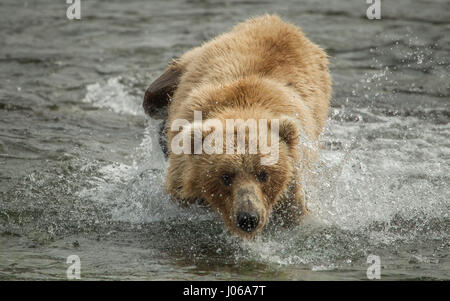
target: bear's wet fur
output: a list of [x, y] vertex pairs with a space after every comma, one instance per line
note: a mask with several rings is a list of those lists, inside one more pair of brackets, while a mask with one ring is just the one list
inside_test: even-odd
[[[144, 108], [151, 117], [165, 119], [169, 165], [166, 181], [167, 192], [175, 199], [185, 205], [202, 199], [218, 213], [231, 231], [244, 238], [251, 238], [261, 231], [272, 213], [285, 225], [296, 225], [307, 211], [302, 184], [302, 172], [316, 157], [316, 149], [310, 147], [317, 140], [327, 118], [331, 91], [331, 80], [328, 69], [328, 60], [325, 52], [306, 38], [299, 28], [283, 21], [276, 15], [264, 15], [236, 25], [230, 32], [223, 34], [204, 44], [187, 52], [169, 65], [165, 72], [148, 88], [144, 100]], [[226, 119], [279, 120], [279, 154], [277, 162], [271, 165], [261, 165], [262, 154], [176, 154], [171, 151], [171, 140], [181, 132], [171, 130], [172, 121], [182, 119], [194, 123], [194, 111], [201, 111], [203, 120], [216, 119], [225, 123]]]

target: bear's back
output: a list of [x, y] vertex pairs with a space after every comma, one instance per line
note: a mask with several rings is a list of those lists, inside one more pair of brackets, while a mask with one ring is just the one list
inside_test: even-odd
[[237, 25], [229, 32], [225, 33], [202, 45], [187, 52], [178, 61], [185, 69], [173, 98], [171, 108], [172, 116], [179, 110], [185, 111], [184, 106], [190, 107], [190, 103], [184, 103], [192, 90], [203, 85], [222, 86], [250, 76], [273, 80], [294, 90], [313, 113], [314, 117], [319, 124], [317, 128], [321, 129], [327, 117], [331, 87], [331, 81], [328, 71], [328, 60], [326, 54], [321, 48], [309, 41], [298, 27], [283, 21], [277, 16], [269, 15], [251, 19]]

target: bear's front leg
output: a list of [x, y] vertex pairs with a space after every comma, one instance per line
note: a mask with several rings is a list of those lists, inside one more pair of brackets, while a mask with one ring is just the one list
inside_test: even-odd
[[306, 206], [306, 201], [301, 185], [291, 184], [288, 188], [288, 192], [283, 196], [281, 198], [273, 208], [273, 217], [276, 223], [281, 225], [284, 227], [290, 227], [298, 225], [303, 217], [304, 217], [310, 213]]
[[194, 176], [189, 174], [192, 169], [188, 167], [185, 160], [180, 156], [177, 156], [170, 154], [169, 161], [169, 165], [168, 172], [166, 178], [166, 191], [170, 196], [171, 200], [183, 207], [187, 207], [191, 205], [196, 204], [200, 206], [206, 206], [208, 205], [201, 196], [199, 196], [194, 192], [198, 191], [194, 189], [186, 189], [191, 187], [185, 183], [184, 179], [189, 179]]

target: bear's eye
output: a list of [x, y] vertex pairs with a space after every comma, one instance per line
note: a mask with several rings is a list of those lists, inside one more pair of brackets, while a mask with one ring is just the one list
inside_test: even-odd
[[222, 180], [225, 185], [230, 186], [231, 186], [232, 182], [233, 179], [231, 174], [225, 173], [221, 175], [222, 179]]
[[258, 181], [262, 182], [266, 182], [267, 180], [268, 175], [267, 174], [265, 171], [263, 171], [259, 173], [258, 172], [257, 177]]

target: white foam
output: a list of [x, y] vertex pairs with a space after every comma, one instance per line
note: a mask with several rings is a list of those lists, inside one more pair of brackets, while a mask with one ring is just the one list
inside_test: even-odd
[[86, 87], [87, 92], [82, 101], [91, 104], [96, 107], [109, 109], [117, 113], [133, 115], [143, 115], [141, 105], [142, 100], [139, 98], [129, 94], [125, 85], [120, 82], [121, 77], [115, 77], [107, 80], [107, 83], [97, 83], [91, 84]]
[[[321, 263], [327, 258], [332, 261], [338, 252], [346, 252], [346, 244], [356, 244], [350, 241], [335, 242], [341, 246], [329, 246], [333, 234], [324, 234], [315, 230], [325, 226], [342, 231], [343, 239], [366, 237], [373, 243], [393, 244], [400, 239], [412, 241], [417, 237], [415, 230], [405, 233], [389, 232], [390, 223], [397, 214], [408, 220], [415, 220], [417, 216], [442, 217], [448, 212], [450, 195], [444, 184], [431, 182], [428, 177], [443, 179], [450, 173], [449, 165], [441, 160], [450, 153], [447, 147], [435, 147], [436, 131], [448, 131], [448, 125], [438, 125], [426, 124], [413, 117], [389, 117], [376, 115], [372, 122], [340, 122], [330, 119], [321, 140], [340, 143], [341, 147], [322, 150], [313, 179], [304, 183], [310, 200], [308, 205], [312, 212], [311, 223], [275, 236], [266, 237], [242, 243], [242, 247], [249, 253], [252, 259], [279, 265]], [[134, 152], [134, 164], [111, 164], [100, 169], [104, 177], [95, 180], [98, 187], [85, 192], [93, 199], [107, 203], [112, 208], [114, 220], [136, 223], [160, 221], [175, 218], [194, 220], [217, 219], [218, 216], [205, 214], [195, 208], [181, 208], [170, 200], [165, 191], [164, 181], [167, 165], [158, 142], [159, 122], [150, 119], [141, 144]], [[100, 107], [104, 106], [120, 113], [138, 114], [128, 103], [138, 101], [131, 97], [117, 79], [111, 79], [104, 85], [96, 84], [89, 86], [85, 101], [91, 102]], [[385, 230], [367, 230], [373, 223], [386, 223]], [[334, 269], [334, 265], [313, 264], [312, 270]], [[374, 115], [368, 110], [360, 110], [367, 116]], [[344, 263], [352, 260], [341, 254]], [[402, 140], [402, 134], [411, 134], [409, 138]], [[345, 238], [345, 231], [349, 231], [353, 234]], [[373, 132], [373, 141], [367, 137]], [[420, 129], [415, 129], [416, 124], [420, 124]], [[296, 248], [301, 245], [301, 252]], [[335, 114], [341, 113], [337, 108]], [[417, 229], [423, 225], [417, 224]], [[364, 231], [370, 231], [360, 235]]]
[[160, 122], [156, 120], [148, 119], [148, 125], [144, 132], [144, 139], [134, 152], [133, 157], [133, 163], [129, 165], [121, 163], [116, 163], [104, 166], [99, 170], [103, 176], [100, 178], [94, 178], [91, 182], [95, 184], [95, 188], [82, 191], [82, 196], [91, 198], [95, 201], [104, 203], [112, 209], [112, 216], [113, 220], [133, 223], [137, 224], [142, 223], [148, 223], [163, 220], [168, 220], [179, 217], [199, 219], [199, 220], [212, 218], [197, 206], [192, 206], [190, 209], [182, 208], [171, 200], [165, 190], [165, 179], [167, 164], [158, 141], [158, 133]]
[[[342, 257], [341, 264], [352, 261], [351, 257], [361, 249], [379, 244], [392, 245], [402, 241], [414, 242], [422, 231], [426, 231], [429, 238], [441, 239], [449, 234], [428, 229], [430, 219], [448, 217], [447, 213], [450, 207], [450, 194], [444, 182], [437, 185], [427, 178], [434, 177], [444, 180], [449, 173], [449, 165], [439, 161], [439, 158], [448, 153], [448, 149], [438, 148], [434, 145], [421, 146], [424, 153], [423, 160], [415, 159], [418, 152], [417, 139], [406, 139], [386, 138], [382, 142], [388, 144], [388, 148], [384, 145], [377, 148], [378, 141], [369, 143], [363, 139], [362, 134], [367, 135], [367, 131], [389, 130], [393, 123], [405, 129], [419, 121], [415, 118], [384, 117], [382, 122], [367, 124], [343, 124], [332, 120], [328, 120], [328, 129], [322, 139], [342, 142], [343, 149], [335, 150], [322, 150], [313, 180], [308, 183], [306, 189], [310, 197], [309, 206], [312, 213], [308, 223], [304, 223], [293, 230], [283, 232], [267, 239], [259, 239], [241, 244], [255, 259], [279, 265], [292, 264], [304, 264], [331, 261], [337, 256]], [[333, 247], [333, 234], [324, 234], [318, 230], [323, 226], [339, 229], [341, 236], [351, 232], [350, 237], [343, 237]], [[448, 127], [422, 124], [418, 138], [424, 140], [435, 134], [436, 127]], [[413, 228], [399, 232], [397, 228], [404, 226], [392, 222], [398, 216], [411, 223]], [[336, 267], [334, 262], [332, 265], [313, 265], [311, 270], [316, 271]], [[374, 223], [384, 223], [382, 228], [369, 230]], [[356, 250], [348, 251], [346, 244], [355, 246]], [[333, 254], [345, 250], [347, 254]], [[296, 244], [301, 245], [301, 250], [296, 249]], [[302, 240], [312, 239], [308, 244]], [[341, 244], [344, 250], [339, 250]], [[415, 179], [415, 173], [419, 178]]]
[[[398, 148], [412, 149], [417, 147], [417, 141], [411, 140], [387, 139], [377, 139], [382, 143], [390, 144], [391, 148], [381, 147], [377, 149], [373, 149], [374, 141], [369, 149], [366, 145], [367, 141], [359, 141], [357, 146], [352, 149], [322, 152], [317, 173], [319, 182], [313, 187], [309, 187], [311, 195], [317, 197], [310, 202], [311, 211], [317, 211], [317, 216], [325, 221], [336, 224], [341, 227], [354, 229], [366, 226], [374, 221], [389, 221], [394, 214], [401, 213], [411, 217], [419, 210], [425, 213], [440, 216], [445, 208], [446, 200], [445, 191], [438, 191], [426, 178], [414, 184], [404, 182], [405, 177], [412, 176], [416, 173], [425, 177], [430, 176], [440, 176], [445, 177], [449, 171], [448, 165], [444, 167], [433, 159], [446, 150], [436, 149], [433, 145], [429, 145], [426, 150], [427, 159], [420, 161], [415, 158], [416, 153], [400, 150]], [[364, 124], [364, 131], [389, 129], [392, 122], [406, 128], [418, 120], [414, 117], [402, 118], [387, 118], [381, 123]], [[336, 122], [330, 121], [328, 138], [342, 140], [344, 145], [350, 146], [352, 142], [348, 137], [343, 137], [339, 134], [346, 131], [347, 127]], [[423, 126], [420, 136], [430, 135], [431, 126]], [[354, 133], [355, 137], [359, 137], [358, 132]]]

